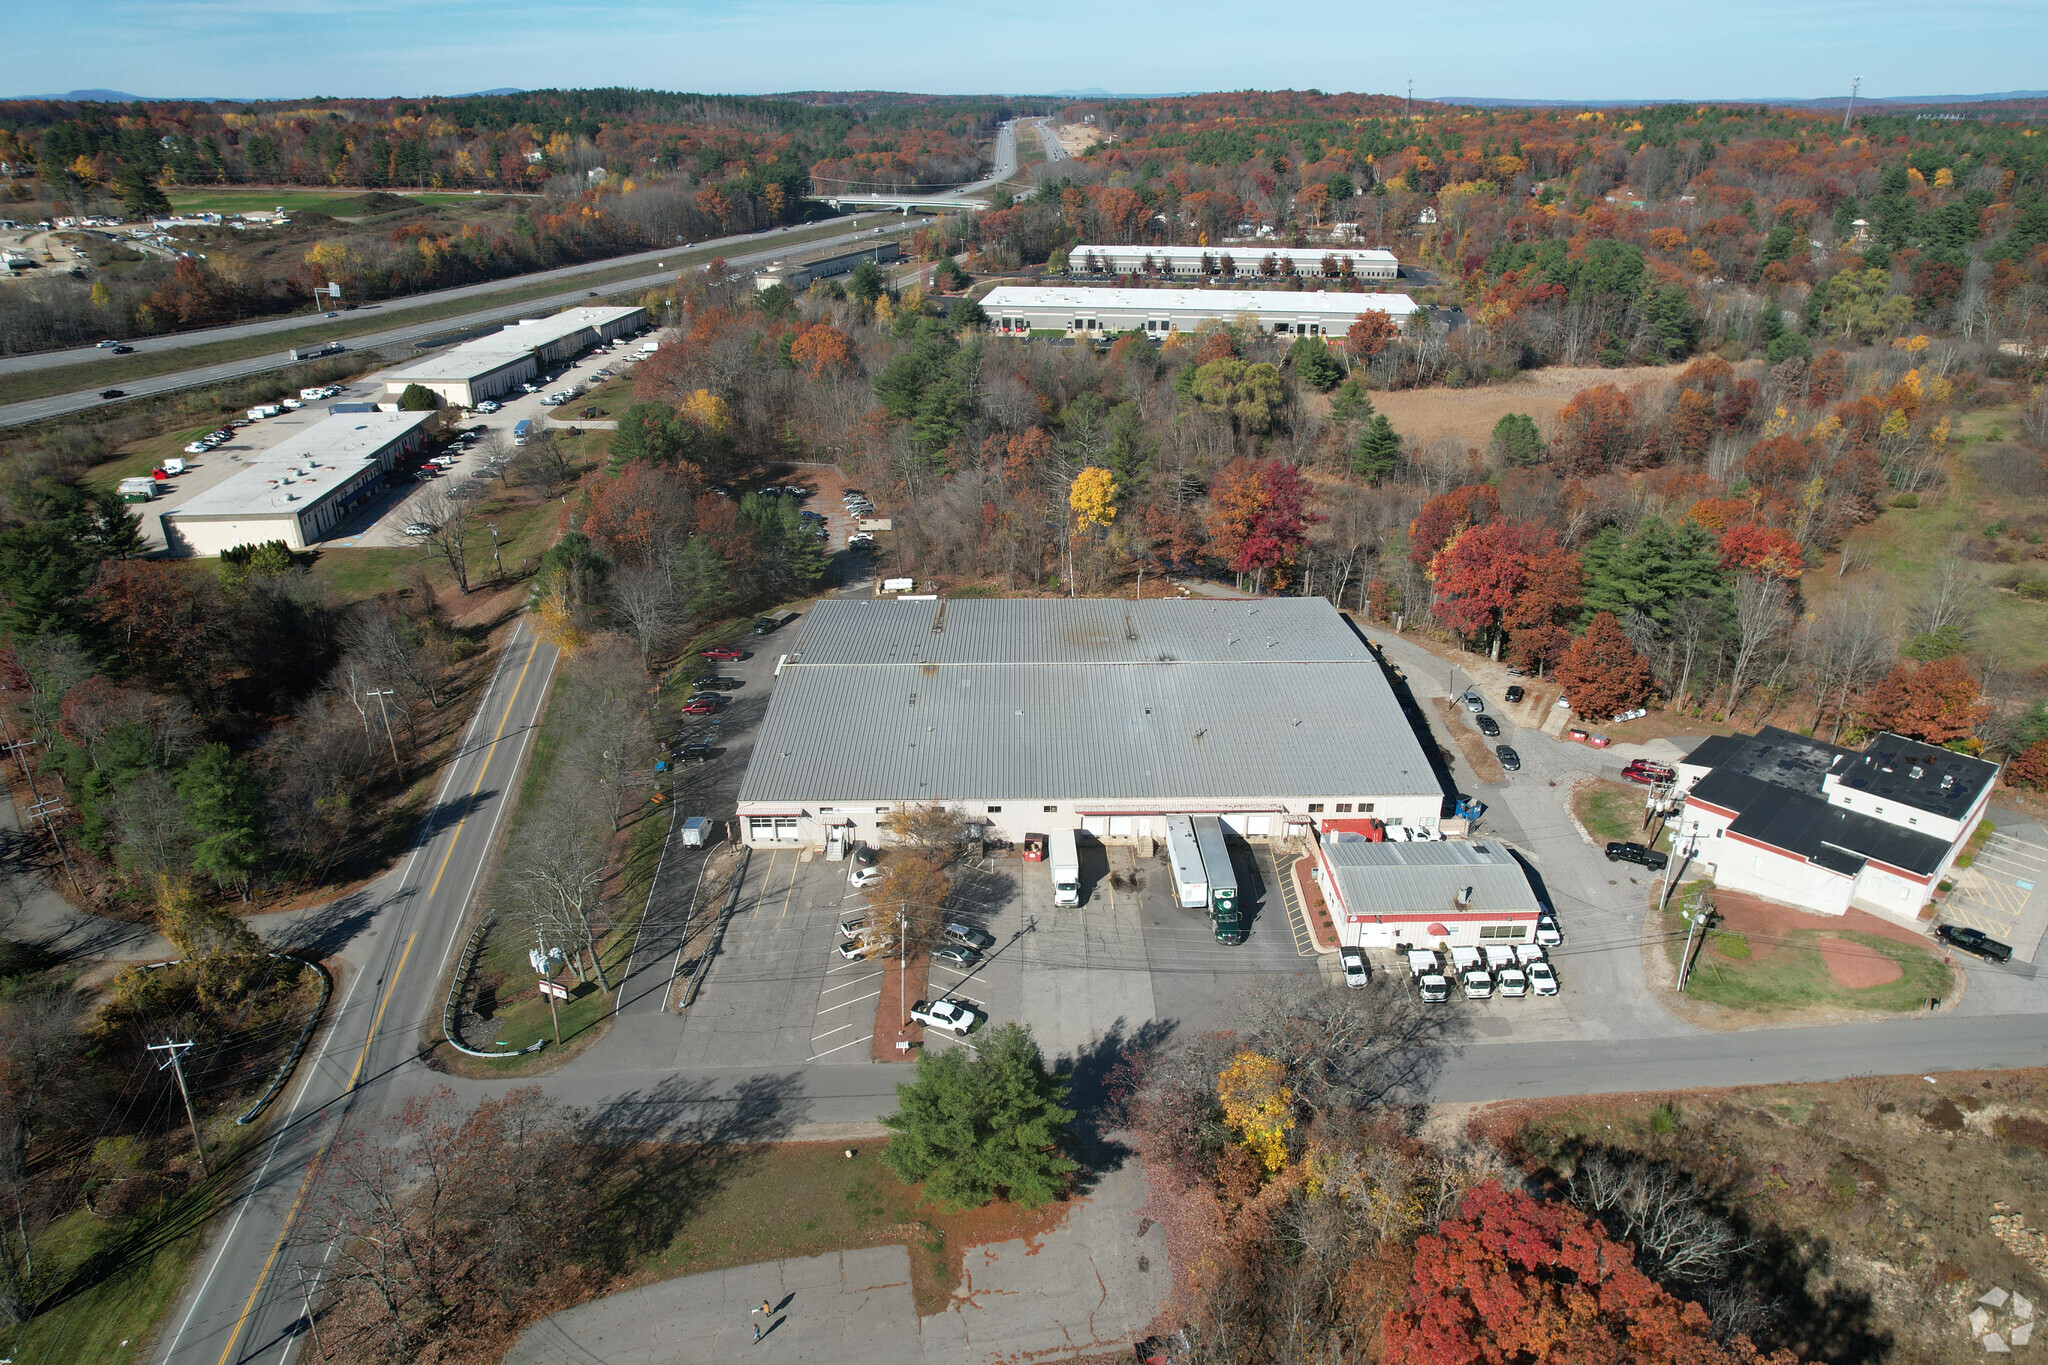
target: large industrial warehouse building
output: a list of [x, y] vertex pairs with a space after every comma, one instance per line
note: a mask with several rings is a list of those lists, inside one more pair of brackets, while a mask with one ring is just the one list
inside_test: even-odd
[[1211, 813], [1241, 837], [1280, 837], [1331, 816], [1370, 815], [1392, 829], [1436, 827], [1443, 806], [1439, 784], [1381, 668], [1363, 642], [1326, 601], [1293, 598], [1226, 601], [824, 599], [802, 620], [782, 665], [738, 797], [742, 836], [754, 844], [882, 843], [879, 821], [900, 804], [948, 803], [1000, 841], [1072, 827], [1109, 840], [1161, 839], [1170, 814]]
[[1393, 252], [1382, 249], [1269, 247], [1254, 245], [1238, 247], [1080, 245], [1068, 250], [1068, 272], [1079, 275], [1140, 275], [1190, 278], [1223, 277], [1278, 277], [1288, 275], [1358, 279], [1373, 282], [1391, 281], [1399, 275], [1399, 263]]
[[421, 429], [433, 414], [424, 411], [335, 414], [250, 459], [248, 466], [161, 516], [167, 548], [175, 556], [214, 556], [239, 545], [281, 541], [294, 550], [304, 550], [336, 529], [351, 512], [374, 495], [400, 455], [417, 448], [423, 440]]
[[446, 403], [464, 407], [505, 394], [557, 362], [573, 357], [603, 342], [635, 334], [648, 325], [645, 309], [637, 307], [577, 307], [542, 319], [524, 319], [511, 327], [383, 374], [387, 402], [396, 402], [408, 386], [416, 384], [439, 394]]
[[1375, 311], [1399, 321], [1419, 310], [1408, 294], [1293, 291], [999, 286], [979, 301], [992, 331], [1014, 335], [1048, 330], [1083, 336], [1139, 331], [1152, 335], [1194, 331], [1207, 322], [1230, 324], [1249, 316], [1261, 331], [1311, 336], [1344, 334], [1359, 317]]

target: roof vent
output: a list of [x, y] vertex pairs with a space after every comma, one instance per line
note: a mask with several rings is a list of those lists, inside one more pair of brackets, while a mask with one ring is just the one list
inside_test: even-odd
[[1455, 892], [1453, 898], [1454, 908], [1461, 910], [1469, 908], [1473, 902], [1474, 888], [1470, 886], [1464, 886]]
[[1910, 778], [1917, 780], [1924, 776], [1924, 770], [1922, 766], [1915, 764], [1910, 769]]
[[1941, 779], [1940, 784], [1940, 789], [1944, 792], [1952, 791], [1956, 785], [1956, 781], [1954, 776], [1949, 774], [1944, 774]]

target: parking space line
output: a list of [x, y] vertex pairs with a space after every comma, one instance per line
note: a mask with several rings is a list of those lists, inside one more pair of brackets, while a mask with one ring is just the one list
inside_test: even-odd
[[835, 1011], [871, 999], [877, 998], [881, 993], [879, 988], [866, 995], [828, 1006], [823, 1006], [816, 1011], [816, 1016]]
[[815, 1042], [858, 1025], [855, 1023], [847, 1023], [836, 1028], [817, 1035], [813, 1035], [811, 1040]]
[[793, 865], [790, 881], [785, 893], [785, 899], [780, 913], [779, 918], [786, 918], [796, 884], [800, 876], [802, 864], [799, 858]]
[[855, 981], [828, 987], [821, 991], [821, 995], [848, 988], [873, 980], [880, 976], [882, 972], [878, 971], [867, 976], [859, 978]]
[[809, 1060], [814, 1061], [838, 1051], [871, 1041], [873, 1035], [871, 1034], [825, 1051], [814, 1053]]

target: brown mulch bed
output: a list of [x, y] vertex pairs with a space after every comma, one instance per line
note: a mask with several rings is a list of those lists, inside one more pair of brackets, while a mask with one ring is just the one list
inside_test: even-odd
[[1452, 698], [1431, 697], [1430, 701], [1443, 725], [1444, 732], [1456, 743], [1481, 783], [1496, 784], [1505, 781], [1505, 773], [1486, 739], [1463, 721], [1464, 711]]
[[[928, 981], [929, 960], [918, 952], [907, 963], [893, 958], [882, 960], [885, 970], [877, 1003], [870, 1053], [872, 1060], [880, 1062], [907, 1062], [915, 1060], [923, 1041], [923, 1026], [909, 1021], [909, 1009], [914, 1002], [923, 997]], [[900, 1042], [909, 1042], [910, 1048], [899, 1049]]]
[[1314, 940], [1319, 951], [1336, 952], [1340, 944], [1330, 911], [1319, 887], [1309, 874], [1314, 864], [1312, 856], [1295, 860], [1290, 870], [1295, 882], [1297, 892], [1305, 909]]

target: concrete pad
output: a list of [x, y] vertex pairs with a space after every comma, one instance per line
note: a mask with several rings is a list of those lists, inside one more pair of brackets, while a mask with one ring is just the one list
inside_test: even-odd
[[2034, 1307], [2032, 1302], [2023, 1295], [2015, 1291], [2012, 1298], [2012, 1310], [2018, 1318], [2025, 1322], [2033, 1317]]
[[2003, 1308], [2009, 1299], [2008, 1291], [2000, 1287], [1992, 1287], [1976, 1301], [1993, 1309]]
[[1998, 1333], [1986, 1333], [1982, 1340], [1983, 1349], [1988, 1353], [2010, 1353], [2010, 1348]]
[[2010, 1344], [2014, 1346], [2024, 1346], [2030, 1343], [2032, 1323], [2025, 1323], [2012, 1329], [2009, 1335]]
[[1979, 1336], [1987, 1329], [1990, 1319], [1990, 1313], [1985, 1309], [1981, 1307], [1971, 1310], [1968, 1320], [1972, 1336]]

